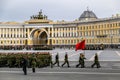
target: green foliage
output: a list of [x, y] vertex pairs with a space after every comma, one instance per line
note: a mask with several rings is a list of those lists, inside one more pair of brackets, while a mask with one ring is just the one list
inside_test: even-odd
[[33, 62], [32, 64], [33, 54], [35, 54], [33, 55], [37, 58], [36, 59], [34, 63], [35, 64], [34, 67], [40, 67], [38, 68], [49, 66], [49, 60], [50, 62], [49, 58], [50, 54], [47, 52], [36, 52], [38, 53], [0, 53], [0, 67], [22, 67], [22, 59], [23, 57], [27, 57], [28, 63], [28, 67], [32, 67], [33, 65], [32, 66]]

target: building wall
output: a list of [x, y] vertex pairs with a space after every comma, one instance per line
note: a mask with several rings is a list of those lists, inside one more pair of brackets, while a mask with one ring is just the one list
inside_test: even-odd
[[93, 22], [93, 24], [79, 25], [78, 28], [79, 36], [83, 36], [86, 40], [87, 43], [90, 44], [101, 44], [102, 43], [107, 44], [111, 44], [111, 43], [115, 44], [119, 44], [120, 42], [120, 22], [111, 22], [109, 23], [105, 22], [103, 23], [98, 23], [94, 24]]
[[[14, 24], [16, 25], [10, 24], [0, 24], [0, 46], [13, 45], [34, 45], [37, 43], [34, 43], [32, 37], [31, 39], [31, 34], [34, 30], [35, 32], [34, 37], [39, 37], [40, 32], [45, 31], [48, 37], [47, 39], [48, 39], [47, 45], [60, 46], [65, 46], [63, 45], [70, 46], [76, 46], [74, 45], [84, 39], [86, 40], [86, 45], [95, 45], [104, 44], [109, 45], [113, 44], [116, 45], [120, 45], [120, 19], [118, 18], [115, 19], [111, 19], [94, 21], [82, 22], [78, 21], [68, 22], [63, 22], [59, 23], [59, 22], [56, 23], [52, 22], [54, 23], [37, 24], [32, 25], [30, 24]], [[40, 45], [39, 43], [38, 45]]]
[[75, 45], [78, 41], [78, 35], [77, 26], [69, 26], [69, 25], [65, 27], [63, 26], [60, 27], [54, 26], [52, 30], [53, 30], [52, 35], [52, 45]]
[[6, 45], [4, 46], [9, 45], [24, 45], [25, 43], [26, 34], [25, 36], [26, 30], [23, 26], [19, 25], [0, 25], [0, 46], [2, 46]]

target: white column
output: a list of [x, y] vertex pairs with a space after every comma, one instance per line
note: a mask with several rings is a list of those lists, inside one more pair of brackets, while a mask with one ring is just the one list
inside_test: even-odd
[[14, 28], [12, 28], [12, 37], [13, 39], [14, 29]]
[[6, 28], [4, 28], [4, 38], [6, 38]]
[[20, 37], [20, 27], [18, 32], [19, 34], [19, 39]]
[[76, 36], [78, 36], [77, 26], [76, 29]]
[[73, 37], [76, 37], [74, 35], [75, 33], [75, 29], [73, 27]]
[[66, 33], [67, 31], [67, 38], [69, 36], [68, 29], [69, 29], [68, 27]]
[[0, 27], [0, 39], [1, 37], [1, 33], [2, 35], [1, 29]]
[[21, 33], [22, 31], [21, 35], [22, 33], [22, 39], [23, 37], [23, 27]]
[[52, 26], [52, 38], [54, 35], [54, 31]]
[[64, 35], [66, 38], [66, 28], [64, 28]]
[[58, 32], [58, 37], [60, 37], [60, 29], [58, 28], [57, 34]]
[[15, 39], [15, 28], [13, 28], [13, 36]]
[[3, 39], [4, 37], [4, 32], [5, 32], [3, 27]]
[[61, 28], [59, 28], [59, 33], [61, 38]]
[[7, 28], [7, 39], [9, 36], [9, 28]]
[[15, 30], [15, 36], [17, 39], [17, 27]]
[[50, 28], [49, 26], [48, 32], [49, 36], [47, 37], [51, 37], [50, 34]]
[[9, 36], [9, 28], [7, 28], [7, 39]]
[[24, 26], [24, 38], [26, 38], [26, 28]]
[[11, 28], [9, 28], [9, 38], [11, 38]]
[[55, 27], [55, 38], [57, 35], [57, 31]]
[[5, 28], [5, 33], [7, 39], [7, 28]]

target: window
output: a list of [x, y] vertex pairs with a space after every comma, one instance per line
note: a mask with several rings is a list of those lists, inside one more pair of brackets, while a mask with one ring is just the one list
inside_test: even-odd
[[70, 40], [68, 40], [68, 43], [70, 43]]
[[6, 38], [6, 34], [4, 34], [4, 38]]
[[54, 38], [55, 36], [55, 32], [53, 36]]
[[58, 44], [58, 40], [56, 40], [56, 44]]
[[74, 43], [76, 43], [76, 40], [74, 40]]
[[20, 39], [20, 44], [22, 44], [22, 41]]
[[119, 25], [120, 27], [120, 22]]
[[3, 34], [1, 34], [1, 37], [3, 37]]
[[64, 40], [62, 40], [63, 45], [64, 44]]

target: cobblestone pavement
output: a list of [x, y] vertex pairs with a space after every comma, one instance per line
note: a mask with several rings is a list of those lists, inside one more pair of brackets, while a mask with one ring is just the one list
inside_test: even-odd
[[[72, 67], [68, 68], [65, 65], [62, 69], [62, 67], [58, 67], [54, 66], [53, 68], [48, 67], [42, 68], [38, 68], [36, 69], [36, 73], [32, 73], [32, 72], [31, 68], [28, 68], [28, 75], [23, 75], [22, 68], [0, 68], [0, 80], [119, 80], [120, 78], [120, 50], [86, 50], [85, 52], [85, 56], [87, 59], [85, 60], [85, 64], [86, 68], [75, 68], [75, 66], [78, 62], [79, 53], [83, 53], [83, 51], [78, 51], [66, 49], [54, 49], [56, 50], [42, 51], [39, 52], [50, 52], [52, 55], [53, 61], [54, 63], [56, 53], [59, 52], [60, 60], [60, 66], [63, 63], [65, 52], [67, 52], [69, 57], [70, 65]], [[101, 68], [92, 68], [90, 67], [93, 62], [95, 52], [96, 53], [100, 54], [99, 55], [100, 62], [101, 66]], [[3, 53], [12, 52], [23, 52], [23, 50], [19, 51], [4, 51], [0, 50], [0, 52], [5, 52]], [[28, 52], [32, 52], [32, 50], [28, 50], [30, 51], [25, 51]], [[37, 52], [39, 51], [34, 51]]]
[[28, 73], [27, 75], [23, 75], [22, 69], [20, 68], [0, 68], [0, 80], [119, 80], [120, 78], [120, 71], [119, 69], [103, 68], [98, 68], [100, 69], [94, 68], [69, 68], [63, 67], [65, 68], [56, 67], [52, 68], [48, 67], [46, 68], [38, 68], [36, 69], [36, 73], [32, 73], [31, 68], [28, 68]]

